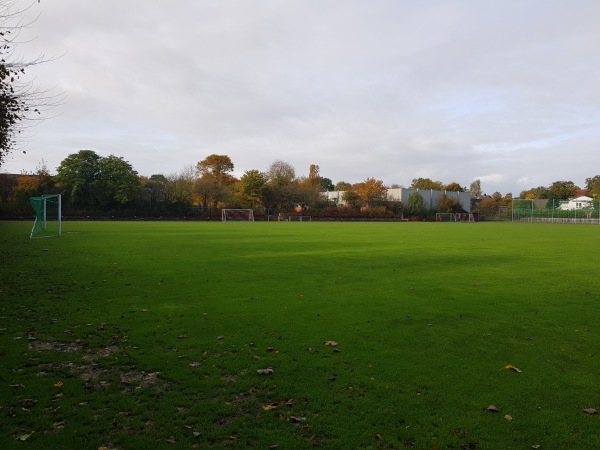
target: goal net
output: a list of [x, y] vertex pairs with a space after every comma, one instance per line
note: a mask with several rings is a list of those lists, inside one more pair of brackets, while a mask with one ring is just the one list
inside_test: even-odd
[[456, 216], [452, 213], [436, 213], [436, 222], [454, 222]]
[[455, 222], [471, 222], [471, 223], [475, 222], [473, 213], [455, 213], [454, 218]]
[[286, 222], [298, 221], [301, 222], [311, 222], [312, 220], [312, 216], [290, 215], [288, 215], [280, 213], [277, 220], [281, 222], [281, 221]]
[[222, 209], [222, 222], [235, 221], [254, 221], [254, 215], [252, 209]]
[[31, 197], [30, 202], [35, 212], [35, 221], [30, 236], [32, 238], [57, 236], [61, 236], [62, 232], [61, 194], [53, 195], [46, 194], [39, 197]]

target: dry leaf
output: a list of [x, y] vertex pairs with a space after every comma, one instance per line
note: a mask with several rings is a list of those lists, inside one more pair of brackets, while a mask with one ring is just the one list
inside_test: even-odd
[[504, 418], [505, 419], [508, 421], [512, 421], [513, 419], [511, 415], [505, 415]]
[[515, 372], [520, 373], [522, 372], [522, 370], [514, 366], [510, 365], [506, 365], [504, 368], [508, 370], [511, 370]]
[[199, 362], [193, 362], [188, 365], [191, 368], [196, 368], [201, 366], [201, 363]]
[[289, 422], [294, 423], [299, 423], [305, 421], [306, 419], [305, 417], [297, 416], [290, 416], [289, 418]]
[[376, 435], [375, 433], [375, 438], [379, 440], [383, 438], [382, 437], [378, 432]]
[[487, 411], [494, 412], [499, 412], [498, 408], [494, 405], [489, 405], [486, 409]]
[[334, 347], [338, 345], [338, 342], [329, 340], [330, 341], [325, 341], [324, 345], [329, 346], [330, 346]]
[[590, 408], [583, 409], [584, 412], [591, 415], [595, 414], [598, 412], [595, 409], [591, 408]]
[[166, 439], [166, 443], [173, 445], [176, 444], [177, 441], [176, 440], [172, 435], [169, 439]]
[[257, 373], [262, 375], [266, 375], [274, 373], [274, 370], [270, 367], [263, 369], [259, 369], [258, 368]]
[[535, 450], [540, 448], [541, 446], [539, 444], [535, 444], [530, 447]]
[[32, 436], [35, 432], [35, 431], [30, 432], [32, 433], [27, 434], [23, 434], [19, 436], [18, 436], [17, 440], [21, 441], [25, 441]]
[[57, 387], [59, 388], [63, 386], [63, 382], [59, 381], [53, 385], [55, 386], [53, 387]]
[[262, 408], [263, 410], [268, 411], [278, 408], [278, 405], [276, 404], [266, 404], [262, 406]]

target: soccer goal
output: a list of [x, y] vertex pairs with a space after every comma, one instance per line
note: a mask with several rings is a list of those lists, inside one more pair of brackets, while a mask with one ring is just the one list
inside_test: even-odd
[[61, 198], [61, 194], [52, 195], [46, 194], [39, 197], [31, 197], [30, 202], [35, 212], [35, 221], [30, 236], [32, 238], [59, 236], [62, 234], [62, 221]]
[[455, 221], [455, 217], [453, 213], [436, 213], [436, 222], [453, 222]]
[[471, 213], [456, 213], [454, 218], [455, 222], [466, 222], [473, 223], [475, 222], [474, 215]]
[[290, 215], [288, 215], [281, 213], [278, 216], [278, 221], [289, 222], [295, 221], [306, 222], [311, 222], [312, 220], [312, 216]]
[[254, 215], [252, 209], [222, 209], [222, 222], [235, 221], [254, 221]]

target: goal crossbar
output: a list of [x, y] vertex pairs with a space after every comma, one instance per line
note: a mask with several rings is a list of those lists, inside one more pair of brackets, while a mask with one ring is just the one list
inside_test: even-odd
[[254, 221], [254, 215], [252, 209], [222, 209], [222, 222], [235, 221]]

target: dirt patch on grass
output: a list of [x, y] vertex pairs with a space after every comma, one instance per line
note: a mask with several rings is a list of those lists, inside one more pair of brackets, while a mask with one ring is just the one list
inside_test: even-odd
[[160, 378], [157, 372], [150, 372], [130, 370], [126, 368], [102, 368], [97, 361], [103, 358], [108, 358], [113, 355], [121, 352], [121, 348], [113, 343], [108, 346], [95, 351], [87, 350], [82, 341], [66, 342], [42, 341], [33, 340], [29, 344], [29, 350], [37, 352], [46, 352], [69, 353], [82, 351], [86, 353], [81, 357], [82, 365], [73, 362], [63, 363], [47, 363], [39, 366], [46, 370], [40, 374], [47, 375], [53, 371], [68, 368], [72, 372], [78, 375], [80, 379], [84, 381], [87, 389], [105, 389], [116, 383], [120, 383], [123, 392], [128, 392], [137, 389], [148, 389], [163, 390], [171, 383]]
[[51, 351], [65, 353], [69, 353], [76, 352], [84, 350], [84, 344], [79, 340], [72, 342], [36, 341], [29, 341], [28, 349], [33, 351], [42, 352]]

